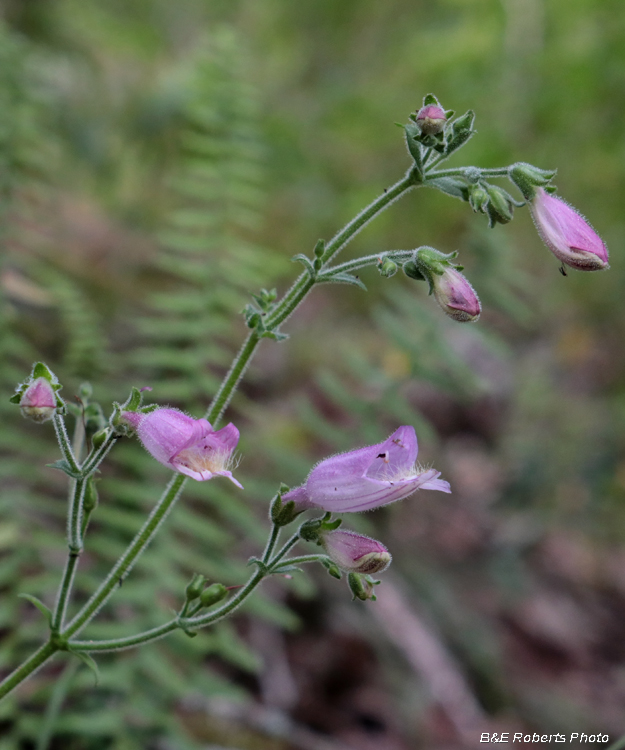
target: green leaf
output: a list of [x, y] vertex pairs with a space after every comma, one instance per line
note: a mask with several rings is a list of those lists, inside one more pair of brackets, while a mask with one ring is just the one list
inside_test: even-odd
[[427, 180], [426, 184], [431, 187], [433, 187], [453, 197], [459, 198], [464, 201], [468, 200], [469, 192], [466, 182], [462, 177], [445, 176]]
[[299, 262], [303, 264], [305, 268], [309, 275], [313, 278], [317, 275], [317, 273], [312, 262], [306, 255], [302, 254], [297, 254], [291, 258], [291, 262]]
[[343, 272], [322, 278], [320, 281], [334, 283], [344, 283], [359, 287], [367, 292], [367, 288], [363, 282], [357, 277], [347, 272]]
[[43, 614], [47, 621], [50, 626], [52, 621], [52, 611], [40, 600], [36, 597], [27, 593], [21, 593], [17, 596], [28, 601], [32, 604]]
[[74, 651], [69, 647], [70, 652], [74, 654], [84, 662], [89, 669], [93, 672], [95, 681], [95, 686], [98, 686], [100, 679], [100, 674], [99, 669], [95, 661], [87, 652], [81, 651]]
[[66, 460], [67, 459], [60, 459], [50, 464], [45, 465], [50, 468], [54, 468], [64, 472], [69, 476], [73, 478], [79, 478], [82, 473], [74, 471]]
[[275, 331], [265, 331], [261, 333], [261, 338], [268, 338], [278, 342], [284, 341], [289, 338], [289, 334], [287, 334]]

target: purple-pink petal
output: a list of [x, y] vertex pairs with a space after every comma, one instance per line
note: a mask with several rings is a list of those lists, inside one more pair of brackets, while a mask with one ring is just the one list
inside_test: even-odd
[[325, 459], [313, 468], [305, 484], [287, 493], [282, 499], [286, 502], [293, 500], [299, 509], [315, 507], [329, 512], [356, 512], [375, 508], [407, 497], [420, 488], [449, 492], [449, 483], [439, 479], [440, 473], [433, 469], [417, 473], [414, 467], [418, 449], [416, 436], [412, 426], [403, 426], [381, 443]]
[[604, 242], [587, 221], [571, 206], [562, 199], [549, 194], [542, 188], [538, 188], [535, 197], [529, 204], [533, 218], [539, 233], [546, 245], [560, 261], [580, 270], [598, 270], [608, 266], [608, 251]]
[[122, 417], [135, 428], [140, 439], [147, 451], [159, 462], [198, 481], [205, 481], [217, 476], [225, 476], [241, 488], [240, 484], [227, 468], [239, 438], [239, 430], [231, 423], [216, 432], [205, 418], [195, 420], [177, 409], [160, 408], [143, 415], [130, 412], [123, 413]]

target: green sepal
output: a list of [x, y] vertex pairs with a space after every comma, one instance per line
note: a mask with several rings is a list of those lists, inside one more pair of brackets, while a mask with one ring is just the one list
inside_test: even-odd
[[314, 266], [312, 261], [305, 255], [300, 253], [292, 257], [291, 260], [293, 262], [300, 262], [305, 268], [310, 277], [314, 279], [317, 276], [317, 272]]
[[405, 274], [410, 278], [417, 280], [425, 280], [424, 276], [419, 269], [414, 261], [409, 261], [403, 265], [402, 268]]
[[466, 131], [473, 131], [473, 126], [475, 118], [475, 113], [473, 110], [469, 110], [464, 114], [451, 123], [451, 129], [454, 134]]
[[331, 513], [327, 512], [323, 517], [311, 520], [303, 523], [298, 532], [299, 536], [305, 541], [320, 543], [320, 534], [326, 531], [332, 531], [338, 528], [342, 524], [342, 519], [338, 518], [333, 521], [331, 519]]
[[329, 575], [330, 575], [338, 580], [342, 579], [342, 573], [338, 566], [332, 561], [328, 558], [321, 558], [320, 562], [326, 569]]
[[137, 411], [142, 414], [147, 414], [152, 412], [160, 408], [161, 407], [157, 404], [152, 404], [145, 406], [143, 406]]
[[435, 105], [440, 107], [440, 103], [436, 96], [434, 94], [430, 93], [424, 97], [423, 102], [423, 107], [431, 105]]
[[97, 664], [93, 658], [86, 652], [73, 650], [69, 644], [67, 650], [71, 653], [75, 655], [82, 660], [87, 667], [93, 672], [95, 681], [95, 686], [98, 686], [100, 679], [100, 673]]
[[142, 395], [141, 391], [137, 388], [133, 386], [131, 389], [131, 393], [129, 397], [123, 406], [125, 411], [137, 411], [141, 405], [142, 401]]
[[468, 130], [462, 130], [452, 135], [442, 151], [446, 157], [448, 157], [463, 146], [464, 146], [469, 139], [474, 135], [476, 131]]
[[19, 405], [22, 397], [22, 392], [20, 391], [21, 392], [17, 392], [10, 397], [9, 400], [10, 403], [17, 404]]
[[417, 125], [410, 124], [405, 126], [405, 139], [407, 148], [415, 163], [415, 165], [419, 173], [422, 174], [423, 170], [423, 157], [421, 145], [417, 139], [421, 135]]
[[60, 459], [50, 464], [46, 464], [47, 467], [57, 469], [64, 472], [69, 476], [73, 478], [80, 478], [82, 475], [80, 471], [74, 471], [69, 464], [66, 459]]
[[40, 600], [36, 597], [27, 593], [21, 593], [17, 596], [28, 601], [34, 606], [43, 614], [47, 621], [49, 626], [51, 627], [52, 621], [52, 611]]

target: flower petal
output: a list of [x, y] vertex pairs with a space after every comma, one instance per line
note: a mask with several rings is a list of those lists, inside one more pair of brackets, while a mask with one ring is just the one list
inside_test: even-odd
[[401, 426], [388, 439], [376, 447], [377, 452], [366, 473], [368, 478], [388, 479], [404, 475], [411, 470], [415, 463], [418, 452], [418, 445], [415, 431], [412, 426]]

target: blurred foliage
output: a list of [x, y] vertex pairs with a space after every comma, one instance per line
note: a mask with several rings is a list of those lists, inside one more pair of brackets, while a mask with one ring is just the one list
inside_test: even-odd
[[[619, 626], [624, 610], [625, 386], [622, 244], [623, 240], [625, 19], [620, 0], [496, 0], [420, 2], [240, 0], [3, 0], [0, 48], [0, 188], [1, 241], [0, 380], [7, 396], [35, 358], [46, 358], [64, 383], [68, 400], [85, 377], [93, 381], [97, 398], [124, 398], [130, 385], [153, 385], [153, 399], [202, 412], [245, 332], [238, 314], [250, 293], [296, 273], [287, 259], [329, 235], [404, 171], [408, 162], [396, 127], [430, 90], [455, 111], [476, 110], [478, 134], [453, 162], [495, 166], [522, 160], [557, 169], [560, 192], [588, 216], [612, 249], [610, 272], [561, 276], [522, 208], [511, 225], [491, 230], [463, 204], [435, 192], [414, 191], [364, 230], [345, 255], [430, 244], [445, 252], [457, 249], [486, 310], [478, 325], [463, 327], [443, 318], [421, 285], [404, 278], [382, 279], [372, 270], [362, 275], [370, 293], [335, 286], [318, 290], [288, 324], [290, 342], [264, 345], [231, 412], [241, 429], [245, 497], [216, 482], [190, 487], [156, 542], [87, 633], [97, 638], [155, 625], [177, 605], [191, 571], [237, 585], [245, 573], [242, 561], [262, 543], [264, 504], [280, 479], [295, 485], [324, 454], [381, 439], [402, 422], [416, 424], [424, 463], [432, 462], [452, 482], [454, 494], [442, 500], [426, 494], [353, 522], [384, 540], [417, 603], [457, 658], [486, 711], [543, 731], [625, 731], [616, 707], [625, 697]], [[179, 719], [177, 708], [195, 695], [242, 694], [233, 669], [254, 670], [258, 663], [233, 625], [189, 639], [180, 634], [142, 651], [101, 657], [102, 683], [81, 667], [72, 683], [52, 748], [198, 747]], [[1, 666], [6, 670], [39, 641], [43, 630], [36, 611], [15, 595], [24, 590], [50, 602], [63, 564], [64, 481], [42, 465], [56, 458], [49, 430], [25, 423], [1, 398]], [[86, 597], [136, 529], [166, 476], [135, 444], [117, 446], [98, 487], [101, 495], [77, 584], [79, 597]], [[31, 748], [61, 659], [0, 707], [3, 748]], [[429, 696], [411, 690], [411, 677], [403, 664], [394, 673], [407, 737], [427, 743]], [[286, 608], [260, 596], [248, 610], [291, 628], [296, 620]]]

